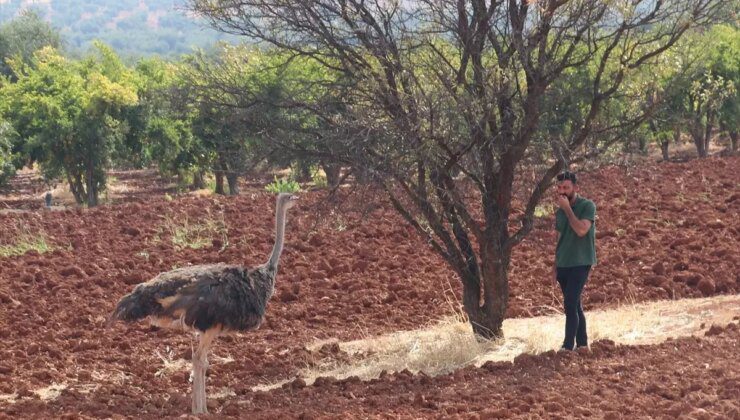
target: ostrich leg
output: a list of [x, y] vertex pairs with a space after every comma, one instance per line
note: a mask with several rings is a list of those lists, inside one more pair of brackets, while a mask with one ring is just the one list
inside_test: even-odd
[[200, 338], [197, 350], [194, 352], [192, 362], [193, 375], [192, 394], [192, 410], [193, 414], [200, 414], [207, 413], [206, 382], [206, 373], [208, 366], [208, 362], [207, 358], [208, 352], [213, 341], [221, 330], [213, 327], [204, 333], [200, 333]]
[[193, 365], [192, 402], [192, 410], [193, 414], [201, 414], [207, 412], [207, 408], [205, 394], [205, 372], [207, 368], [205, 365], [207, 359], [206, 359], [205, 354], [201, 351], [199, 345], [199, 349], [193, 356]]

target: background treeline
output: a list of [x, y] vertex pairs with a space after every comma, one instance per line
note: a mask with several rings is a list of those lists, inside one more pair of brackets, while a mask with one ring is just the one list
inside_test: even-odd
[[[295, 87], [285, 80], [287, 72], [312, 72], [310, 63], [290, 62], [276, 52], [226, 44], [216, 45], [208, 53], [198, 52], [170, 60], [155, 57], [139, 59], [134, 65], [126, 65], [114, 49], [97, 41], [88, 53], [76, 59], [64, 55], [61, 35], [33, 13], [27, 14], [0, 26], [0, 51], [3, 61], [0, 91], [0, 182], [6, 182], [19, 168], [36, 164], [50, 184], [60, 181], [68, 184], [78, 203], [95, 206], [106, 187], [106, 170], [112, 168], [140, 168], [156, 165], [164, 175], [176, 177], [182, 186], [202, 188], [208, 175], [217, 193], [238, 194], [238, 178], [261, 164], [290, 165], [297, 161], [295, 157], [276, 153], [275, 137], [281, 130], [281, 119], [294, 119], [298, 115], [269, 105], [292, 90], [295, 97], [310, 94]], [[304, 158], [299, 161], [300, 172], [309, 179], [319, 160]]]
[[192, 51], [194, 47], [206, 48], [221, 40], [235, 39], [205, 26], [202, 21], [184, 12], [185, 2], [180, 0], [54, 0], [30, 5], [24, 0], [8, 0], [0, 4], [0, 22], [7, 22], [13, 20], [26, 11], [32, 11], [59, 30], [68, 51], [84, 51], [90, 48], [95, 40], [101, 41], [115, 49], [124, 58], [154, 55], [175, 57]]
[[[64, 54], [64, 37], [37, 15], [29, 12], [0, 26], [0, 54], [3, 79], [0, 83], [0, 181], [5, 182], [19, 168], [37, 163], [46, 178], [67, 182], [78, 202], [94, 206], [106, 185], [106, 170], [112, 167], [138, 168], [155, 165], [164, 173], [200, 189], [210, 174], [217, 193], [238, 193], [238, 177], [261, 165], [293, 165], [305, 180], [320, 167], [328, 175], [330, 184], [337, 183], [342, 160], [332, 159], [331, 146], [347, 147], [342, 141], [332, 144], [332, 136], [344, 136], [319, 116], [342, 118], [340, 83], [329, 88], [320, 82], [327, 80], [326, 68], [314, 61], [275, 50], [228, 44], [171, 59], [144, 57], [132, 65], [125, 65], [116, 49], [97, 41], [87, 54], [74, 59]], [[667, 159], [670, 144], [684, 135], [694, 140], [699, 154], [704, 157], [713, 134], [731, 138], [731, 150], [736, 151], [739, 116], [737, 87], [740, 76], [740, 38], [737, 27], [718, 25], [686, 36], [677, 47], [662, 55], [656, 65], [633, 75], [602, 117], [601, 126], [608, 126], [625, 109], [654, 109], [648, 118], [619, 142], [620, 150], [627, 145], [644, 149], [651, 140], [661, 145]], [[589, 64], [573, 70], [562, 83], [553, 85], [557, 100], [544, 116], [542, 136], [566, 137], [586, 102], [578, 86], [588, 79]], [[343, 77], [339, 72], [328, 77], [338, 82]], [[320, 108], [327, 112], [317, 114], [313, 108]]]

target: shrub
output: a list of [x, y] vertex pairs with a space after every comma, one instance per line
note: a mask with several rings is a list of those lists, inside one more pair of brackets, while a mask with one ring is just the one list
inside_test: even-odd
[[267, 185], [265, 188], [268, 191], [275, 194], [287, 192], [288, 193], [292, 193], [300, 191], [300, 185], [297, 181], [288, 179], [278, 179], [275, 177], [273, 182]]

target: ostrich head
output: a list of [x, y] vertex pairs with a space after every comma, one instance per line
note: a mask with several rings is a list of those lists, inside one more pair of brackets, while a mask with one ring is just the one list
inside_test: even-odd
[[296, 204], [298, 200], [298, 196], [294, 195], [290, 193], [280, 193], [277, 198], [277, 208], [286, 211], [292, 207]]

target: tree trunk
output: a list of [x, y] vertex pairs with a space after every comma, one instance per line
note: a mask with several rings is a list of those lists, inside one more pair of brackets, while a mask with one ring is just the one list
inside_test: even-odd
[[223, 171], [219, 170], [215, 170], [217, 171], [214, 171], [215, 181], [215, 192], [216, 194], [225, 195], [224, 186], [224, 176]]
[[364, 168], [360, 167], [355, 167], [354, 169], [353, 167], [353, 172], [356, 183], [365, 185], [370, 183], [372, 179], [369, 172]]
[[639, 135], [638, 140], [638, 145], [640, 153], [645, 154], [647, 153], [647, 148], [648, 144], [647, 139], [644, 135]]
[[674, 144], [678, 145], [680, 143], [681, 137], [681, 130], [680, 126], [676, 125], [674, 128], [673, 132], [673, 136]]
[[737, 152], [738, 150], [738, 132], [736, 131], [730, 131], [729, 135], [730, 135], [731, 144], [731, 148], [732, 152]]
[[706, 145], [703, 138], [694, 138], [694, 140], [697, 150], [698, 157], [702, 158], [707, 157]]
[[669, 142], [667, 139], [661, 141], [661, 147], [662, 157], [664, 161], [668, 161], [669, 159], [669, 152], [668, 154], [669, 148]]
[[471, 324], [472, 330], [478, 339], [489, 340], [503, 337], [502, 325], [508, 305], [508, 267], [511, 256], [503, 255], [497, 255], [487, 252], [479, 274], [471, 274], [462, 276], [463, 288], [463, 306]]
[[228, 183], [229, 191], [229, 195], [234, 196], [239, 195], [239, 188], [238, 184], [239, 176], [237, 173], [231, 172], [226, 173], [226, 178]]
[[709, 147], [712, 133], [713, 129], [714, 119], [714, 113], [707, 111], [707, 119], [704, 134], [704, 156], [707, 156], [709, 152]]
[[327, 184], [328, 187], [333, 188], [337, 187], [340, 181], [341, 166], [336, 164], [329, 164], [321, 163], [321, 166], [325, 173], [326, 174]]
[[75, 201], [78, 205], [82, 205], [85, 201], [85, 197], [84, 186], [83, 186], [79, 176], [74, 177], [67, 171], [67, 178], [70, 189], [75, 199]]
[[99, 194], [97, 181], [95, 178], [95, 168], [93, 163], [89, 162], [87, 165], [87, 171], [86, 175], [87, 181], [87, 204], [89, 208], [96, 207], [98, 204], [98, 196]]
[[698, 157], [702, 158], [707, 156], [706, 144], [704, 139], [705, 131], [704, 126], [702, 122], [701, 114], [694, 114], [688, 125], [689, 132], [695, 145], [697, 152]]
[[296, 180], [300, 182], [307, 182], [311, 180], [311, 171], [310, 164], [300, 159], [297, 164], [297, 173]]
[[204, 178], [204, 174], [203, 171], [199, 170], [193, 174], [192, 189], [203, 189], [205, 186]]
[[503, 291], [496, 294], [491, 301], [487, 301], [482, 304], [475, 302], [471, 299], [466, 299], [464, 295], [475, 296], [471, 288], [466, 284], [463, 289], [463, 295], [464, 307], [474, 333], [478, 339], [487, 340], [497, 339], [503, 337], [502, 323], [505, 317], [508, 300], [508, 286], [501, 287], [501, 283], [506, 283], [508, 279], [506, 273], [500, 274], [490, 273], [482, 278], [483, 282], [497, 289], [503, 289]]
[[702, 158], [707, 156], [706, 145], [703, 134], [701, 133], [701, 129], [694, 126], [691, 130], [691, 135], [696, 147], [697, 151], [698, 157]]
[[97, 206], [98, 203], [97, 190], [94, 185], [89, 185], [93, 183], [91, 181], [88, 186], [87, 195], [87, 205], [91, 208]]

